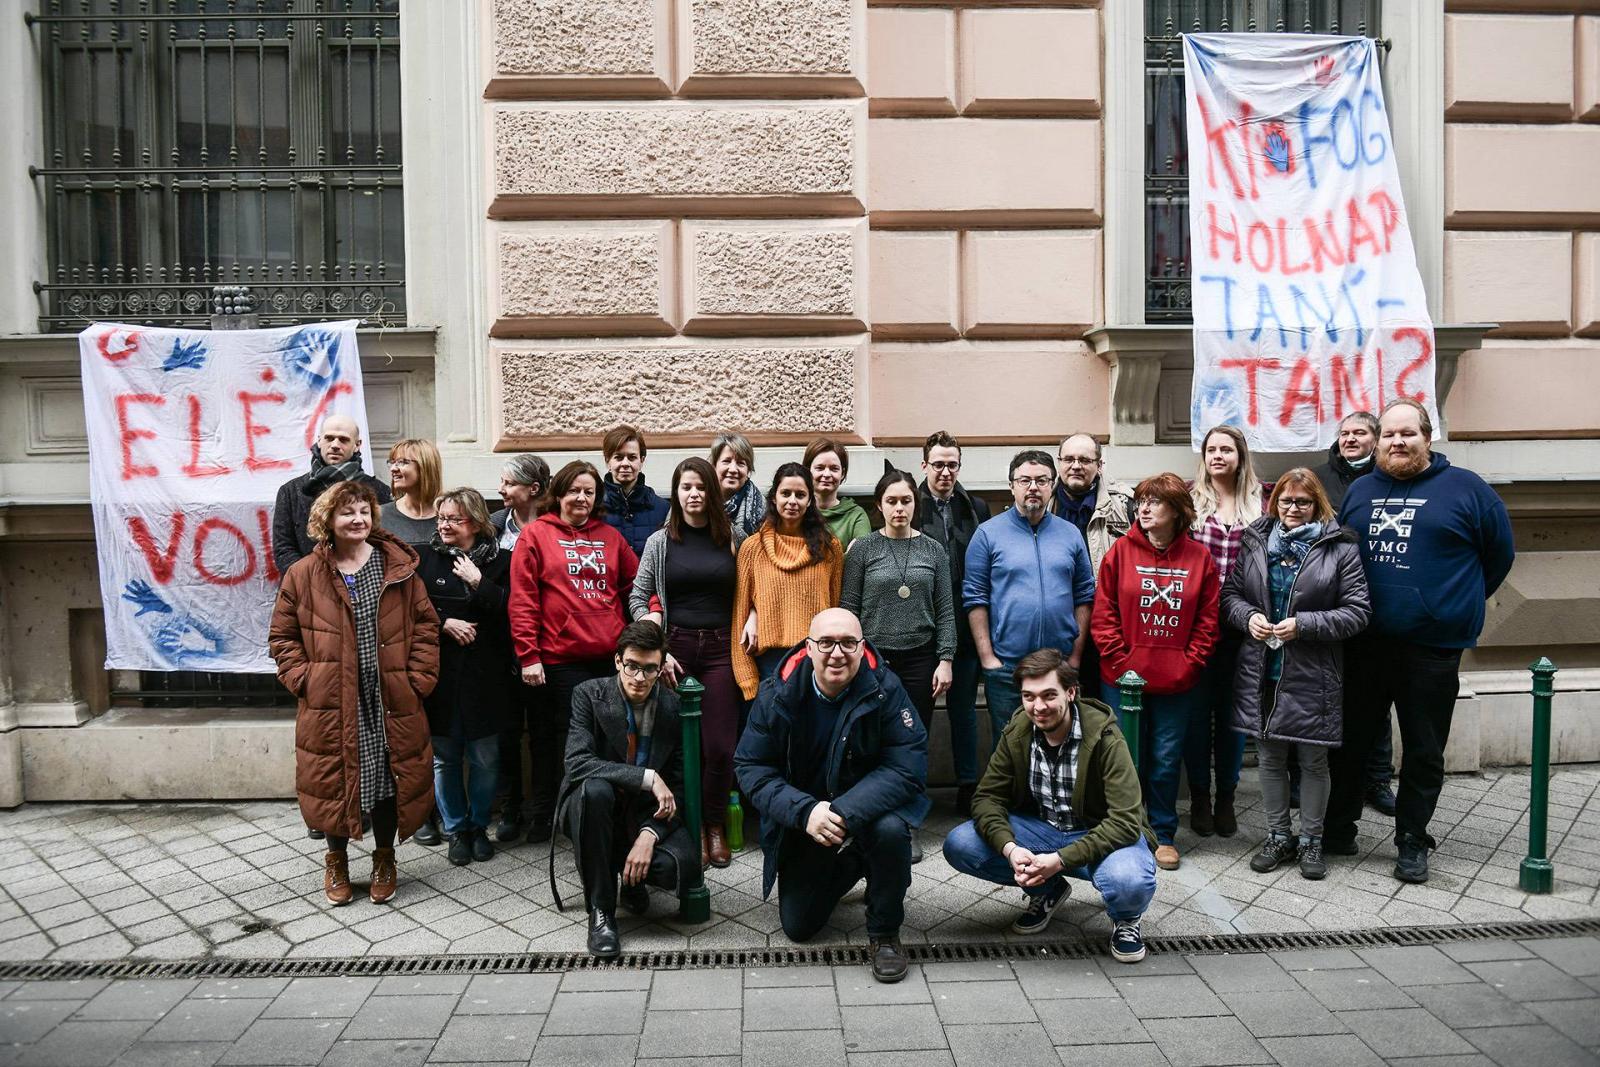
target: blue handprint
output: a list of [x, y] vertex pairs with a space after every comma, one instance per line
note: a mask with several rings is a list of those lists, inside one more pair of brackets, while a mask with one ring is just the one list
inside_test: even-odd
[[182, 339], [176, 339], [170, 354], [161, 366], [162, 370], [168, 372], [179, 369], [202, 369], [209, 354], [204, 341], [199, 338], [187, 345]]
[[307, 327], [296, 331], [284, 344], [281, 353], [286, 371], [318, 392], [323, 390], [340, 377], [341, 344], [340, 335], [334, 331], [313, 327]]
[[176, 663], [182, 664], [190, 661], [215, 659], [223, 654], [225, 646], [222, 634], [210, 625], [189, 615], [181, 615], [158, 626], [151, 638], [156, 648]]
[[1279, 173], [1287, 173], [1291, 167], [1290, 148], [1289, 143], [1281, 128], [1274, 128], [1267, 135], [1265, 141], [1265, 152], [1267, 160]]
[[135, 580], [127, 583], [121, 598], [139, 606], [135, 618], [151, 612], [170, 614], [173, 609], [142, 580]]

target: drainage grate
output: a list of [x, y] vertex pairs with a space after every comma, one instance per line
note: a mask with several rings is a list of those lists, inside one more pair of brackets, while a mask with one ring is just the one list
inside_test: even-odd
[[[862, 965], [869, 963], [866, 945], [674, 951], [628, 953], [610, 963], [579, 953], [525, 953], [482, 955], [281, 959], [235, 959], [212, 957], [188, 960], [38, 961], [0, 964], [0, 980], [152, 979], [365, 976], [502, 973], [550, 973], [591, 970], [657, 970]], [[1340, 931], [1153, 937], [1146, 942], [1152, 955], [1252, 953], [1309, 949], [1431, 945], [1454, 942], [1600, 935], [1600, 918]], [[942, 963], [1087, 958], [1107, 953], [1103, 941], [1065, 940], [1040, 942], [907, 945], [912, 962], [936, 965]]]

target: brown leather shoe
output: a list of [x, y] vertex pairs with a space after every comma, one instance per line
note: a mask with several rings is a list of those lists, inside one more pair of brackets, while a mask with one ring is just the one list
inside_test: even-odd
[[1155, 860], [1158, 867], [1164, 870], [1177, 870], [1180, 865], [1180, 854], [1174, 845], [1164, 844], [1158, 846], [1155, 852]]
[[330, 904], [337, 907], [346, 905], [352, 901], [352, 890], [349, 877], [347, 853], [328, 851], [325, 855], [324, 893]]
[[726, 842], [724, 828], [721, 824], [708, 827], [709, 843], [709, 858], [712, 865], [719, 868], [727, 868], [731, 862], [731, 852]]
[[701, 851], [701, 865], [703, 870], [711, 865], [711, 850], [709, 832], [709, 827], [702, 826]]
[[373, 866], [369, 894], [372, 902], [378, 904], [386, 903], [395, 895], [397, 883], [397, 869], [394, 848], [374, 848], [373, 853]]

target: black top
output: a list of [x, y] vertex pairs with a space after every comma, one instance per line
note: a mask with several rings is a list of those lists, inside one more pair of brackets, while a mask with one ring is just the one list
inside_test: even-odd
[[685, 523], [681, 525], [683, 542], [668, 540], [664, 584], [671, 611], [670, 622], [673, 626], [694, 629], [727, 629], [731, 627], [737, 574], [737, 560], [728, 547], [714, 545], [708, 529], [692, 527]]
[[818, 800], [830, 799], [827, 790], [830, 745], [848, 689], [835, 700], [826, 699], [813, 684], [803, 711], [794, 725], [792, 759], [795, 786]]

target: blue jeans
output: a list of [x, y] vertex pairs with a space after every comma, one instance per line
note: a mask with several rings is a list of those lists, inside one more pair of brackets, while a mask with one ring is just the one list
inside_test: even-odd
[[1002, 667], [995, 669], [982, 668], [982, 673], [991, 728], [991, 755], [997, 746], [999, 737], [1012, 716], [1021, 706], [1020, 689], [1013, 677], [1014, 663], [1002, 663]]
[[[1185, 741], [1189, 732], [1191, 717], [1198, 715], [1203, 692], [1199, 685], [1183, 693], [1163, 695], [1144, 694], [1139, 734], [1140, 778], [1147, 812], [1159, 844], [1173, 844], [1178, 826], [1177, 804]], [[1119, 726], [1128, 734], [1127, 725], [1121, 714], [1120, 692], [1117, 686], [1102, 681], [1102, 699], [1118, 712]]]
[[1209, 793], [1214, 791], [1217, 796], [1233, 796], [1240, 777], [1246, 736], [1233, 730], [1234, 680], [1239, 644], [1231, 642], [1220, 643], [1194, 690], [1198, 698], [1189, 723], [1189, 732], [1185, 741], [1183, 760], [1192, 793]]
[[951, 746], [955, 777], [958, 784], [975, 784], [980, 776], [977, 753], [976, 712], [976, 700], [980, 669], [975, 651], [958, 648], [952, 664], [952, 684], [945, 697], [947, 713], [950, 721]]
[[[445, 833], [452, 834], [467, 830], [483, 830], [487, 828], [495, 794], [499, 759], [499, 736], [494, 734], [473, 742], [433, 734], [432, 741], [436, 805]], [[467, 769], [464, 785], [463, 762]]]
[[[1065, 869], [1063, 875], [1091, 882], [1104, 899], [1108, 916], [1114, 921], [1137, 920], [1147, 908], [1156, 890], [1156, 870], [1153, 853], [1144, 839], [1115, 850], [1096, 863]], [[996, 884], [1016, 885], [1012, 865], [983, 839], [972, 820], [958, 825], [945, 839], [943, 849], [947, 862], [956, 870]], [[1011, 813], [1009, 818], [1015, 842], [1034, 853], [1056, 852], [1083, 837], [1087, 830], [1061, 831], [1034, 816]], [[1039, 895], [1058, 887], [1049, 883], [1023, 890], [1030, 895]]]

